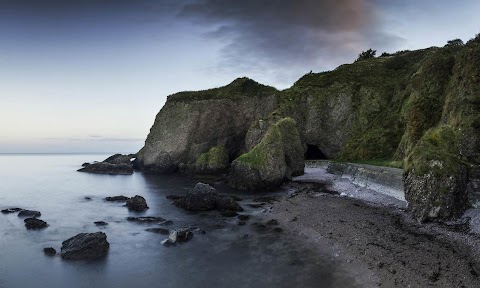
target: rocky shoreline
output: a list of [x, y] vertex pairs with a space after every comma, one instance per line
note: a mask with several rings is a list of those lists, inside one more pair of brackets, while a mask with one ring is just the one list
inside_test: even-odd
[[278, 220], [282, 229], [295, 240], [317, 249], [319, 253], [328, 255], [337, 260], [340, 266], [356, 279], [359, 285], [365, 287], [480, 287], [480, 281], [480, 235], [472, 233], [467, 219], [444, 223], [418, 223], [406, 209], [394, 201], [389, 203], [362, 200], [343, 196], [332, 188], [334, 183], [320, 180], [314, 184], [306, 182], [293, 182], [289, 184], [290, 194], [271, 205], [268, 216]]

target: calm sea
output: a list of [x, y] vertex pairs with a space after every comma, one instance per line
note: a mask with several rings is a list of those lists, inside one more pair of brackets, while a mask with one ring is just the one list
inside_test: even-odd
[[[41, 211], [42, 217], [50, 226], [42, 231], [28, 231], [16, 214], [0, 215], [0, 287], [200, 287], [353, 287], [349, 278], [336, 269], [334, 265], [282, 233], [256, 231], [250, 224], [257, 221], [270, 220], [261, 209], [248, 208], [245, 212], [252, 215], [246, 226], [237, 226], [235, 218], [223, 218], [216, 212], [190, 213], [175, 207], [165, 196], [172, 194], [182, 195], [194, 186], [197, 181], [176, 176], [162, 176], [139, 173], [129, 176], [96, 175], [76, 172], [82, 163], [105, 159], [108, 155], [45, 155], [0, 155], [0, 208], [18, 207]], [[65, 262], [58, 256], [51, 258], [43, 254], [43, 247], [54, 247], [59, 251], [63, 241], [79, 233], [102, 231], [106, 233], [110, 244], [109, 254], [105, 259], [88, 262]], [[171, 228], [193, 225], [205, 229], [207, 234], [196, 234], [192, 240], [184, 244], [166, 248], [160, 243], [166, 236], [146, 232], [145, 228], [160, 227], [155, 224], [138, 224], [126, 222], [126, 216], [159, 216], [173, 221]], [[119, 195], [133, 196], [138, 194], [144, 196], [151, 209], [141, 214], [130, 213], [122, 204], [104, 202], [103, 197]], [[254, 196], [239, 193], [244, 207]], [[93, 221], [106, 221], [110, 225], [100, 228], [95, 226]], [[221, 193], [236, 193], [223, 186], [216, 186]], [[90, 201], [84, 199], [91, 196]]]

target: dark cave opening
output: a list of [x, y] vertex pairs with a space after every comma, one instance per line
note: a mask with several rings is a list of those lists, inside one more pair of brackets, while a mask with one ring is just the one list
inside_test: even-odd
[[315, 145], [313, 145], [307, 144], [307, 150], [305, 154], [305, 160], [326, 160], [327, 158], [325, 154]]

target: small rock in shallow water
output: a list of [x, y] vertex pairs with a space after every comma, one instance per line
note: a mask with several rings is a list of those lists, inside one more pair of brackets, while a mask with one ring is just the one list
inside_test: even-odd
[[35, 218], [26, 218], [25, 220], [24, 218], [25, 226], [26, 228], [30, 230], [35, 230], [42, 229], [48, 227], [47, 221], [46, 223], [45, 221]]
[[28, 210], [23, 210], [19, 212], [18, 217], [40, 217], [41, 215], [42, 214], [38, 211]]
[[242, 221], [245, 221], [249, 219], [251, 217], [248, 215], [240, 214], [242, 215], [238, 215], [238, 219]]
[[274, 226], [279, 224], [277, 220], [273, 219], [272, 219], [268, 221], [267, 220], [266, 225], [270, 226]]
[[45, 255], [50, 256], [55, 256], [57, 252], [53, 247], [48, 247], [43, 249]]
[[227, 211], [219, 213], [222, 215], [220, 216], [227, 217], [236, 217], [238, 214], [235, 212], [230, 211]]
[[171, 232], [167, 229], [163, 228], [150, 228], [146, 229], [146, 231], [158, 234], [167, 235], [171, 234], [169, 233]]
[[119, 195], [121, 196], [117, 196], [107, 197], [105, 199], [106, 201], [115, 202], [125, 202], [131, 198], [129, 197], [125, 197], [127, 196]]
[[166, 221], [164, 218], [160, 217], [144, 216], [146, 217], [127, 217], [126, 219], [129, 221], [141, 223], [145, 223], [160, 222], [164, 222]]
[[168, 246], [174, 244], [188, 241], [189, 240], [193, 237], [193, 232], [192, 234], [191, 228], [180, 228], [171, 232], [168, 238], [162, 241], [161, 243]]
[[83, 198], [86, 200], [92, 200], [92, 198], [87, 196]]
[[1, 213], [6, 214], [14, 213], [24, 210], [20, 208], [9, 208], [7, 209], [1, 210]]
[[62, 243], [61, 251], [61, 255], [63, 259], [70, 260], [91, 260], [103, 257], [107, 255], [109, 248], [109, 244], [107, 240], [107, 235], [102, 232], [97, 232], [95, 233], [80, 233], [73, 237], [68, 239]]
[[95, 225], [100, 226], [104, 226], [108, 225], [108, 223], [103, 221], [98, 221], [94, 222]]
[[137, 195], [127, 200], [126, 205], [127, 206], [129, 210], [131, 210], [139, 212], [143, 211], [149, 208], [144, 197]]

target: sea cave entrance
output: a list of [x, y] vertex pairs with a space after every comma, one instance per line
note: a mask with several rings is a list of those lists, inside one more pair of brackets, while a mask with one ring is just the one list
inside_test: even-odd
[[319, 146], [307, 144], [307, 150], [305, 154], [305, 160], [326, 160], [327, 158], [325, 154], [317, 147]]

